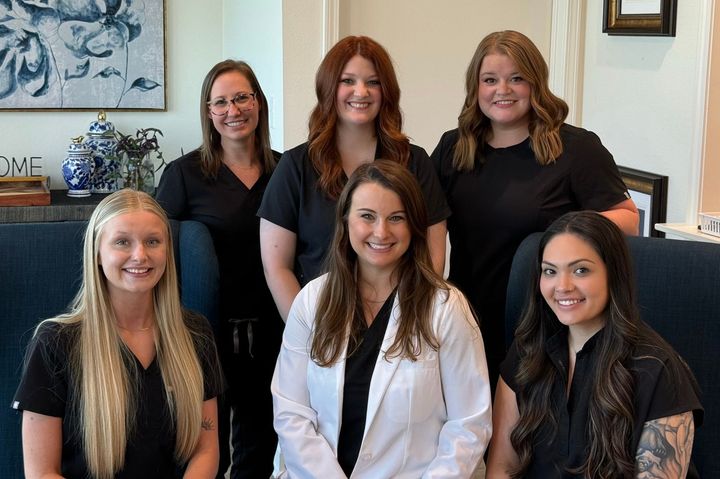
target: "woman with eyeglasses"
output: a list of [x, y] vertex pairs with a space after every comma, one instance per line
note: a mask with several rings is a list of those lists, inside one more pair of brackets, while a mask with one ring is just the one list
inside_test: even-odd
[[637, 234], [639, 214], [630, 198], [613, 158], [594, 133], [563, 123], [569, 111], [567, 104], [549, 91], [548, 68], [540, 52], [530, 39], [517, 31], [501, 31], [487, 35], [479, 44], [468, 67], [466, 77], [466, 96], [458, 120], [458, 128], [444, 133], [432, 157], [452, 212], [448, 225], [451, 246], [449, 279], [466, 294], [479, 317], [484, 336], [487, 342], [487, 358], [493, 385], [498, 378], [498, 367], [505, 354], [504, 323], [506, 290], [513, 256], [518, 246], [528, 234], [544, 230], [552, 221], [566, 212], [586, 209], [600, 212], [615, 222], [628, 234]]
[[335, 204], [347, 179], [357, 167], [381, 157], [407, 166], [419, 181], [428, 208], [429, 224], [427, 233], [434, 268], [441, 274], [444, 266], [446, 229], [445, 222], [450, 213], [427, 153], [421, 148], [410, 144], [408, 137], [402, 132], [402, 117], [399, 107], [400, 91], [392, 62], [386, 50], [373, 39], [362, 36], [349, 36], [339, 41], [327, 54], [319, 66], [316, 76], [316, 93], [318, 101], [310, 116], [308, 141], [284, 153], [276, 173], [271, 180], [258, 214], [261, 218], [261, 247], [266, 277], [281, 315], [286, 318], [292, 302], [302, 286], [322, 273], [324, 257], [332, 238]]
[[200, 221], [206, 225], [212, 235], [220, 266], [219, 322], [216, 326], [218, 349], [229, 388], [220, 401], [220, 432], [221, 458], [219, 476], [224, 474], [229, 463], [228, 434], [232, 428], [232, 478], [270, 477], [277, 440], [272, 424], [272, 402], [269, 390], [274, 364], [279, 350], [283, 326], [264, 278], [260, 255], [258, 207], [279, 156], [270, 146], [267, 100], [251, 67], [243, 61], [226, 60], [214, 66], [205, 77], [201, 90], [200, 108], [203, 142], [199, 148], [170, 163], [162, 174], [156, 197], [172, 219]]

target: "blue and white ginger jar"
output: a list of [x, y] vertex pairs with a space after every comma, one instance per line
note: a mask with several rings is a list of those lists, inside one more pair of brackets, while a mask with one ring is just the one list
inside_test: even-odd
[[120, 161], [113, 157], [117, 141], [115, 137], [115, 129], [113, 124], [106, 120], [106, 114], [102, 109], [98, 115], [98, 119], [90, 124], [88, 130], [88, 137], [85, 141], [86, 147], [91, 150], [95, 166], [95, 170], [91, 179], [91, 193], [110, 193], [118, 190], [118, 184], [120, 165]]
[[85, 197], [90, 196], [91, 182], [95, 167], [92, 151], [84, 145], [82, 136], [72, 139], [73, 143], [70, 144], [67, 151], [67, 156], [62, 162], [61, 167], [64, 180], [68, 187], [67, 195], [70, 197]]

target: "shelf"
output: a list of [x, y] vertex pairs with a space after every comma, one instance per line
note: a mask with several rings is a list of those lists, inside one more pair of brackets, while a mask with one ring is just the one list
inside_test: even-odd
[[53, 190], [50, 192], [51, 202], [49, 206], [4, 206], [0, 207], [0, 223], [19, 223], [42, 222], [75, 221], [87, 220], [90, 216], [99, 202], [109, 194], [93, 194], [88, 197], [82, 198], [68, 198], [66, 190]]
[[659, 223], [655, 225], [655, 229], [687, 240], [707, 242], [720, 244], [720, 237], [715, 236], [704, 233], [699, 230], [697, 225], [687, 224], [679, 224]]

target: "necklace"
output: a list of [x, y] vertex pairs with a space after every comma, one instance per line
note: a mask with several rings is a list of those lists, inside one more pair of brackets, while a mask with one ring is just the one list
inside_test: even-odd
[[137, 329], [133, 329], [127, 328], [116, 323], [116, 326], [121, 329], [130, 332], [144, 332], [152, 329], [153, 325]]
[[383, 303], [388, 300], [387, 299], [377, 300], [373, 300], [365, 298], [363, 298], [363, 302], [369, 303], [373, 303], [378, 304]]

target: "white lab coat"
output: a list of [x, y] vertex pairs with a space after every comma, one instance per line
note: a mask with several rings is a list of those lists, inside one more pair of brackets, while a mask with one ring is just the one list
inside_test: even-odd
[[[440, 345], [438, 352], [425, 345], [417, 361], [396, 358], [384, 359], [384, 353], [394, 341], [398, 326], [399, 305], [396, 298], [378, 359], [371, 379], [364, 436], [352, 479], [413, 478], [470, 478], [480, 462], [490, 439], [492, 427], [490, 388], [482, 338], [465, 298], [453, 287], [449, 293], [437, 291], [431, 325]], [[317, 299], [327, 276], [320, 276], [300, 291], [290, 311], [271, 387], [274, 406], [274, 422], [286, 468], [277, 476], [285, 478], [329, 479], [346, 477], [336, 459], [338, 440], [342, 416], [345, 357], [331, 367], [318, 367], [309, 356]]]

